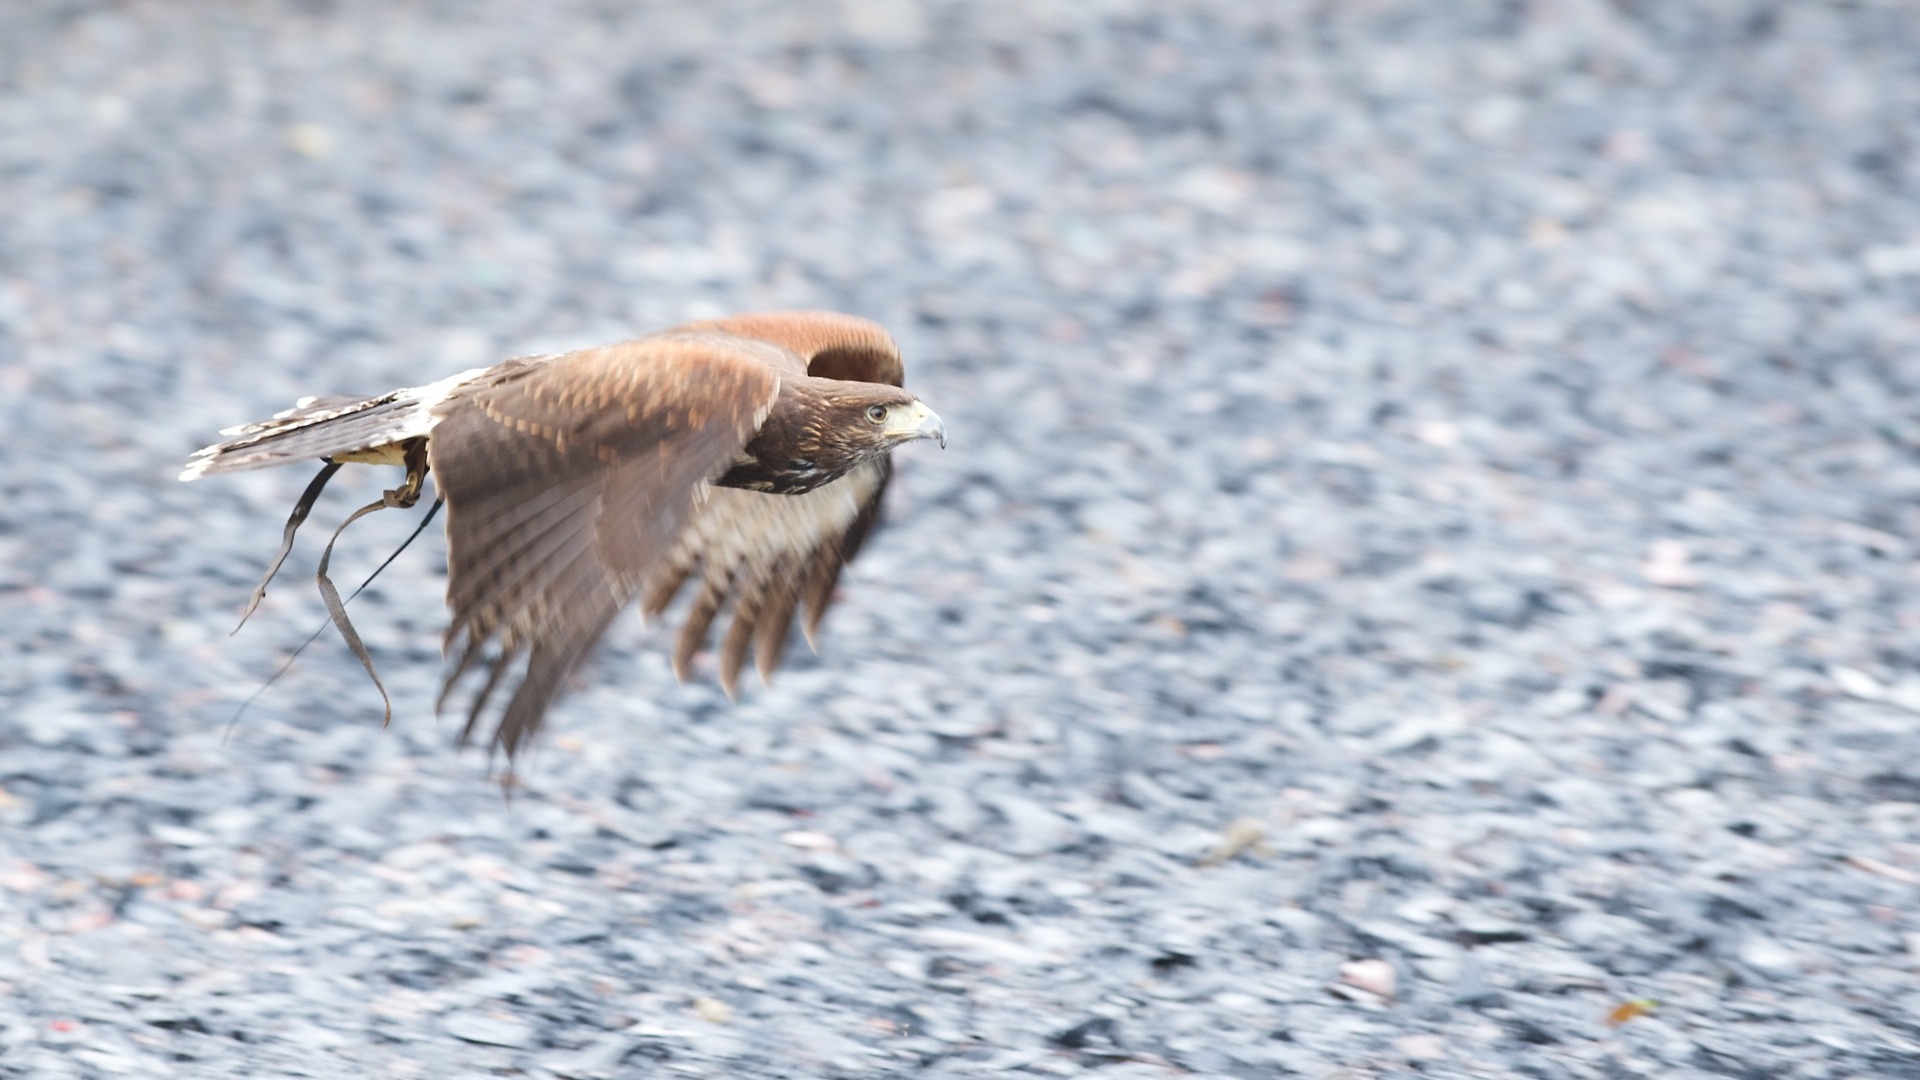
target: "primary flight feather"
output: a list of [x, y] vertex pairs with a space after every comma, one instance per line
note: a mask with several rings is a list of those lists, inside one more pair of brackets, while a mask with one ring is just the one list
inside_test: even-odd
[[[907, 441], [946, 438], [942, 421], [902, 387], [903, 367], [897, 347], [880, 325], [829, 312], [775, 312], [692, 323], [625, 343], [558, 355], [523, 358], [371, 398], [306, 399], [270, 420], [223, 431], [230, 439], [195, 453], [180, 479], [320, 458], [328, 463], [294, 511], [270, 580], [322, 486], [341, 464], [366, 462], [406, 465], [407, 481], [367, 509], [413, 504], [429, 471], [445, 504], [451, 622], [444, 639], [449, 661], [442, 702], [468, 672], [480, 672], [463, 737], [473, 734], [498, 690], [513, 686], [493, 732], [493, 744], [511, 756], [537, 731], [553, 698], [617, 613], [637, 597], [648, 616], [662, 612], [690, 580], [696, 588], [673, 652], [674, 671], [683, 678], [717, 616], [731, 603], [732, 618], [719, 650], [720, 677], [730, 696], [749, 650], [764, 679], [778, 661], [797, 609], [811, 641], [841, 573], [873, 526], [890, 473], [888, 452]], [[372, 666], [326, 577], [324, 556], [320, 583], [336, 623], [371, 672]]]

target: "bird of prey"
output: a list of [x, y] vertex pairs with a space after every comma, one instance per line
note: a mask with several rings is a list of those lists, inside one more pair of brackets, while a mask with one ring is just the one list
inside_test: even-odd
[[[673, 670], [682, 679], [723, 606], [733, 614], [719, 651], [719, 676], [730, 697], [750, 647], [763, 680], [781, 656], [797, 608], [810, 645], [840, 575], [874, 525], [890, 473], [889, 451], [911, 440], [946, 438], [940, 418], [905, 390], [899, 349], [879, 324], [835, 312], [758, 313], [690, 323], [624, 343], [555, 355], [525, 357], [368, 398], [306, 398], [270, 420], [223, 430], [229, 440], [195, 452], [180, 479], [316, 459], [327, 462], [287, 521], [281, 549], [246, 609], [251, 615], [327, 480], [345, 463], [395, 464], [407, 469], [406, 480], [339, 526], [379, 508], [413, 506], [430, 471], [446, 513], [450, 623], [442, 643], [450, 659], [439, 702], [470, 672], [486, 673], [470, 702], [462, 742], [472, 736], [496, 690], [518, 678], [491, 740], [511, 757], [538, 728], [556, 694], [618, 612], [636, 597], [648, 617], [662, 613], [690, 579], [696, 586], [673, 650]], [[334, 623], [372, 675], [373, 667], [326, 572], [331, 542], [316, 575]]]

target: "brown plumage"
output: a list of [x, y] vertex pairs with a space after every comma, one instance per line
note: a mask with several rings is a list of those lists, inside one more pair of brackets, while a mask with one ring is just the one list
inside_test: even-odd
[[[719, 650], [720, 678], [731, 696], [749, 650], [764, 679], [778, 661], [797, 609], [811, 643], [842, 569], [873, 527], [890, 473], [887, 451], [909, 440], [945, 437], [940, 420], [903, 389], [899, 351], [882, 327], [860, 318], [825, 312], [779, 312], [692, 323], [630, 342], [559, 355], [522, 358], [372, 398], [307, 399], [269, 421], [226, 430], [230, 440], [195, 453], [181, 479], [316, 458], [330, 463], [296, 507], [270, 580], [314, 498], [340, 462], [406, 464], [407, 481], [367, 509], [413, 504], [429, 471], [446, 506], [451, 620], [444, 643], [450, 660], [441, 703], [467, 673], [479, 673], [462, 739], [473, 734], [497, 692], [519, 677], [494, 729], [493, 744], [512, 755], [538, 728], [555, 695], [622, 607], [637, 596], [647, 616], [660, 614], [691, 580], [696, 589], [673, 651], [674, 671], [683, 678], [717, 616], [731, 602], [733, 616]], [[324, 573], [320, 583], [336, 623], [369, 670], [373, 667]]]

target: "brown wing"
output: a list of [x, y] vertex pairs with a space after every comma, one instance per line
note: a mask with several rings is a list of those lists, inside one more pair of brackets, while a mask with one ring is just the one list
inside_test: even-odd
[[835, 312], [819, 311], [781, 311], [741, 315], [702, 323], [689, 324], [688, 328], [710, 328], [779, 344], [806, 361], [808, 374], [816, 377], [903, 386], [904, 367], [897, 346], [883, 328], [872, 321]]
[[[643, 609], [651, 616], [663, 611], [690, 576], [698, 581], [697, 591], [675, 643], [675, 674], [685, 680], [692, 656], [703, 646], [715, 618], [731, 597], [734, 616], [720, 647], [720, 680], [731, 697], [749, 648], [764, 682], [783, 653], [795, 610], [804, 604], [806, 638], [813, 643], [842, 571], [876, 524], [892, 465], [883, 457], [805, 495], [780, 495], [716, 488], [698, 509], [663, 575], [649, 586]], [[904, 372], [898, 349], [880, 325], [839, 313], [799, 311], [743, 315], [696, 325], [779, 343], [806, 361], [808, 375], [901, 386]]]
[[450, 624], [446, 641], [451, 663], [441, 700], [463, 675], [483, 660], [489, 671], [471, 703], [463, 738], [471, 736], [492, 695], [524, 660], [522, 676], [495, 729], [493, 744], [512, 754], [533, 734], [560, 687], [632, 594], [667, 565], [706, 485], [752, 437], [777, 395], [782, 374], [799, 374], [799, 359], [778, 346], [712, 330], [676, 332], [522, 365], [506, 365], [447, 400], [429, 442], [430, 463], [447, 506]]
[[719, 488], [710, 491], [675, 548], [665, 575], [649, 588], [643, 609], [651, 616], [664, 609], [690, 576], [698, 580], [697, 590], [676, 641], [673, 660], [676, 675], [685, 680], [692, 656], [703, 646], [714, 619], [731, 597], [734, 613], [720, 651], [720, 678], [730, 697], [736, 693], [738, 675], [751, 646], [761, 678], [767, 679], [783, 652], [796, 609], [805, 604], [804, 631], [812, 643], [844, 564], [851, 559], [872, 527], [891, 468], [884, 458], [861, 465], [840, 479], [798, 496]]

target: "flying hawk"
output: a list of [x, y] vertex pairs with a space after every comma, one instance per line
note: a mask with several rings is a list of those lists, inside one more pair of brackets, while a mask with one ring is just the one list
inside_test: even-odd
[[[673, 670], [682, 679], [720, 610], [731, 601], [732, 619], [719, 651], [719, 676], [730, 697], [750, 647], [763, 680], [779, 660], [798, 606], [810, 645], [841, 572], [872, 528], [890, 475], [889, 451], [910, 440], [946, 438], [942, 421], [902, 387], [903, 365], [897, 346], [879, 324], [829, 312], [775, 312], [691, 323], [621, 344], [514, 360], [369, 398], [307, 398], [271, 419], [222, 431], [230, 439], [194, 453], [180, 479], [319, 458], [326, 462], [285, 525], [282, 548], [246, 609], [252, 614], [324, 484], [345, 463], [395, 464], [408, 469], [404, 482], [343, 522], [384, 507], [413, 505], [430, 470], [446, 510], [451, 621], [443, 641], [450, 660], [439, 702], [470, 672], [484, 670], [461, 740], [471, 737], [496, 689], [518, 679], [494, 729], [493, 745], [511, 756], [536, 732], [559, 689], [619, 611], [636, 596], [648, 617], [662, 613], [690, 578], [696, 587], [673, 651]], [[371, 675], [374, 669], [326, 573], [330, 543], [317, 574], [333, 620]]]

